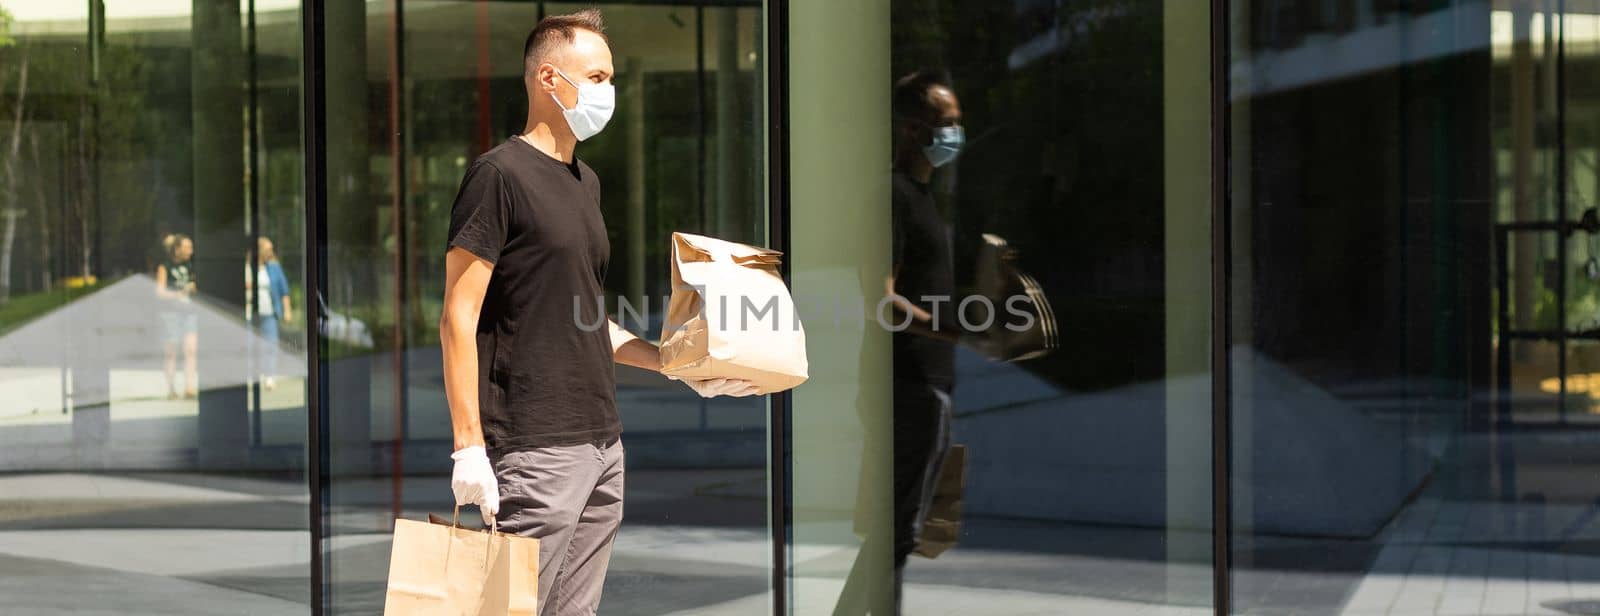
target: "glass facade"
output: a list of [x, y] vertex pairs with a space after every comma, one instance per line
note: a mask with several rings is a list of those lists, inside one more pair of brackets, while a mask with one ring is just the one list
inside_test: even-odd
[[5, 117], [0, 226], [0, 482], [0, 612], [299, 613], [309, 612], [307, 574], [313, 551], [307, 518], [305, 344], [308, 288], [304, 277], [300, 8], [297, 2], [0, 2], [0, 103]]
[[[335, 613], [375, 613], [382, 610], [393, 519], [449, 512], [453, 504], [447, 484], [452, 446], [439, 340], [449, 213], [468, 163], [523, 130], [526, 111], [521, 50], [530, 29], [541, 17], [584, 8], [566, 3], [447, 1], [328, 3], [325, 9], [327, 122], [326, 295], [330, 310], [352, 316], [360, 333], [326, 337], [326, 446], [327, 603]], [[668, 234], [684, 231], [764, 244], [761, 7], [753, 3], [710, 6], [615, 3], [603, 10], [615, 54], [618, 112], [604, 133], [582, 143], [577, 153], [601, 178], [603, 213], [612, 250], [606, 290], [613, 314], [629, 305], [624, 324], [647, 340], [657, 340], [670, 287]], [[683, 386], [651, 372], [618, 366], [618, 405], [628, 435], [627, 532], [617, 540], [610, 576], [628, 581], [608, 588], [605, 609], [637, 614], [669, 613], [765, 592], [770, 582], [765, 400], [757, 398], [703, 400]], [[686, 580], [698, 589], [671, 599]], [[715, 550], [689, 550], [698, 542], [715, 542]]]
[[[884, 614], [898, 598], [903, 613], [1131, 613], [1157, 605], [1182, 613], [1211, 613], [1210, 388], [1209, 12], [1196, 2], [1117, 2], [1090, 11], [1077, 4], [903, 1], [794, 3], [790, 10], [790, 219], [792, 284], [806, 322], [813, 379], [791, 394], [793, 613]], [[949, 470], [946, 443], [964, 449], [965, 485], [958, 545], [935, 559], [903, 555], [907, 520], [925, 509], [916, 476]], [[1022, 274], [1035, 281], [1058, 329], [1055, 350], [1012, 342], [995, 333], [1012, 324], [1009, 279]], [[962, 126], [966, 142], [958, 157], [932, 170], [924, 151], [938, 127]], [[888, 306], [886, 288], [923, 308], [932, 327], [900, 327], [918, 319]], [[995, 266], [996, 241], [1004, 242], [1006, 267]], [[837, 35], [813, 40], [802, 34], [826, 30]]]
[[1594, 503], [1591, 367], [1596, 292], [1593, 141], [1595, 6], [1569, 2], [1328, 3], [1289, 8], [1281, 3], [1234, 2], [1230, 9], [1231, 352], [1233, 608], [1239, 613], [1586, 613], [1600, 585], [1600, 555], [1587, 545]]
[[[1577, 0], [1013, 0], [601, 1], [616, 68], [617, 114], [576, 152], [599, 175], [611, 260], [605, 283], [608, 309], [644, 340], [659, 340], [671, 288], [669, 234], [677, 230], [777, 248], [806, 332], [811, 380], [781, 395], [705, 399], [653, 372], [618, 366], [615, 379], [631, 474], [601, 614], [1587, 614], [1600, 594], [1596, 473], [1600, 274], [1597, 158], [1600, 8]], [[525, 126], [521, 46], [535, 22], [588, 4], [515, 0], [0, 0], [0, 613], [381, 614], [395, 519], [450, 513], [451, 430], [438, 336], [449, 212], [468, 164]]]

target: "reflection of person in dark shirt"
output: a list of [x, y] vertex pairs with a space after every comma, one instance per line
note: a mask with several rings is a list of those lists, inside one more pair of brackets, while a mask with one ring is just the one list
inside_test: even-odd
[[894, 96], [896, 137], [892, 187], [892, 268], [886, 291], [897, 310], [895, 325], [906, 324], [906, 329], [893, 334], [894, 378], [948, 391], [954, 386], [953, 353], [957, 330], [953, 297], [955, 291], [950, 229], [939, 212], [929, 184], [935, 168], [950, 162], [958, 152], [962, 137], [960, 106], [953, 92], [931, 73], [917, 72], [898, 81]]
[[179, 397], [175, 376], [180, 345], [184, 361], [185, 387], [183, 397], [194, 398], [197, 394], [197, 377], [198, 317], [191, 301], [197, 289], [191, 267], [194, 250], [193, 240], [182, 234], [168, 234], [163, 240], [164, 262], [158, 265], [156, 275], [156, 294], [163, 302], [160, 312], [163, 330], [164, 371], [169, 387], [169, 400]]
[[[893, 94], [895, 154], [892, 181], [892, 267], [885, 291], [897, 311], [892, 323], [905, 329], [892, 333], [893, 367], [893, 530], [894, 577], [893, 598], [882, 596], [887, 589], [874, 589], [862, 558], [857, 560], [834, 614], [864, 614], [873, 606], [893, 602], [895, 614], [899, 612], [902, 573], [926, 515], [942, 463], [950, 445], [951, 395], [954, 385], [954, 342], [958, 336], [950, 229], [939, 213], [929, 184], [935, 169], [955, 159], [964, 138], [959, 100], [937, 71], [918, 71], [896, 81]], [[868, 544], [884, 540], [868, 536]]]

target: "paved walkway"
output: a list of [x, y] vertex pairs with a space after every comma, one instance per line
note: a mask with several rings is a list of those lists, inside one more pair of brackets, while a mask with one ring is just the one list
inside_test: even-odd
[[1469, 615], [1595, 613], [1599, 612], [1573, 610], [1572, 603], [1600, 600], [1600, 559], [1591, 552], [1583, 555], [1567, 551], [1600, 540], [1592, 506], [1524, 503], [1448, 502], [1425, 498], [1403, 512], [1379, 540], [1385, 545], [1341, 613], [1352, 616]]
[[[232, 477], [156, 474], [132, 476], [53, 473], [30, 475], [0, 475], [0, 600], [7, 614], [304, 614], [307, 597], [308, 537], [303, 527], [306, 499], [292, 483]], [[768, 533], [759, 525], [763, 502], [695, 502], [693, 494], [727, 482], [730, 475], [751, 470], [720, 473], [638, 473], [629, 522], [619, 540], [607, 591], [605, 614], [750, 614], [764, 611], [768, 581]], [[1073, 556], [977, 548], [952, 551], [937, 561], [917, 560], [906, 598], [913, 614], [1188, 614], [1202, 611], [1162, 611], [1138, 601], [1072, 596], [1051, 580], [1052, 573], [1071, 569]], [[387, 533], [359, 531], [386, 516], [364, 502], [381, 503], [381, 485], [375, 482], [369, 495], [356, 485], [344, 497], [352, 504], [339, 509], [329, 553], [333, 598], [342, 613], [379, 614], [388, 559]], [[846, 545], [802, 546], [793, 556], [809, 570], [829, 573], [796, 581], [823, 605], [838, 593], [853, 550]], [[948, 583], [952, 572], [979, 584], [1005, 572], [1004, 563], [1036, 570], [1013, 580], [1026, 588], [977, 588]], [[683, 525], [666, 521], [674, 513], [721, 511], [722, 519], [682, 517]], [[406, 516], [419, 518], [428, 510], [443, 511], [443, 503], [416, 507], [408, 501]], [[413, 481], [438, 484], [443, 478], [422, 478]]]
[[[308, 595], [307, 500], [296, 482], [186, 474], [108, 475], [55, 473], [0, 476], [0, 600], [6, 614], [304, 614]], [[1278, 552], [1294, 569], [1243, 568], [1236, 578], [1236, 599], [1245, 614], [1490, 615], [1584, 613], [1582, 602], [1600, 599], [1600, 562], [1592, 547], [1600, 538], [1593, 507], [1578, 505], [1463, 502], [1424, 498], [1402, 513], [1373, 543], [1259, 538], [1253, 546], [1260, 553]], [[973, 520], [967, 542], [936, 560], [914, 559], [907, 574], [906, 613], [919, 615], [1206, 614], [1207, 564], [1162, 562], [1158, 548], [1175, 537], [1149, 530]], [[620, 534], [604, 614], [742, 616], [765, 612], [768, 578], [764, 503], [717, 496], [711, 488], [759, 471], [648, 472], [636, 474], [628, 524]], [[388, 560], [387, 534], [375, 530], [384, 519], [384, 481], [351, 482], [340, 496], [329, 553], [332, 597], [342, 613], [379, 614]], [[793, 554], [802, 576], [794, 580], [797, 594], [820, 615], [840, 589], [854, 549], [844, 545], [803, 545]], [[443, 510], [447, 503], [435, 502], [442, 477], [408, 478], [407, 517]], [[1350, 559], [1352, 570], [1341, 574], [1332, 563]], [[1336, 555], [1331, 545], [1354, 550], [1348, 559]]]

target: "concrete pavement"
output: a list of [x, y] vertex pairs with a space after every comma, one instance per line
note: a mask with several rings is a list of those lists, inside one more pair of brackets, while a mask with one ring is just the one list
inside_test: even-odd
[[[305, 614], [309, 592], [309, 549], [303, 484], [293, 478], [164, 473], [120, 474], [52, 473], [0, 475], [0, 602], [6, 614]], [[1593, 505], [1450, 500], [1424, 494], [1373, 539], [1364, 541], [1241, 535], [1234, 582], [1236, 603], [1243, 614], [1465, 614], [1486, 615], [1582, 613], [1583, 602], [1600, 598], [1600, 527]], [[967, 525], [962, 544], [937, 560], [913, 559], [907, 573], [906, 614], [1174, 614], [1209, 614], [1210, 567], [1204, 559], [1168, 563], [1173, 546], [1206, 542], [1209, 534], [974, 517]], [[630, 476], [629, 516], [618, 542], [603, 614], [762, 614], [767, 604], [769, 548], [763, 499], [737, 487], [758, 485], [761, 470], [639, 471]], [[379, 479], [344, 479], [333, 503], [328, 553], [329, 593], [340, 614], [380, 613], [388, 558], [388, 481]], [[793, 581], [805, 613], [826, 613], [854, 556], [855, 545], [797, 545], [792, 556], [802, 576]], [[448, 509], [444, 477], [407, 477], [403, 515], [414, 518]]]

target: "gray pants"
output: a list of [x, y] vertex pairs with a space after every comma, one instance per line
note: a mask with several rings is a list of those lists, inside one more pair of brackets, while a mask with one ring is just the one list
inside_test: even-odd
[[501, 497], [498, 519], [500, 530], [540, 539], [539, 604], [541, 616], [589, 616], [596, 615], [615, 537], [623, 514], [624, 476], [624, 448], [620, 440], [517, 451], [498, 456], [494, 461]]

